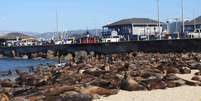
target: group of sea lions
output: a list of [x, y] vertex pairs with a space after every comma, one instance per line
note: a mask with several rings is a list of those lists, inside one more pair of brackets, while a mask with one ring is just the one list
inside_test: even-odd
[[[97, 55], [93, 53], [88, 53], [81, 51], [83, 52], [78, 52], [74, 55], [70, 55], [69, 59], [67, 63], [64, 67], [50, 66], [46, 68], [39, 66], [36, 68], [30, 68], [29, 72], [23, 72], [19, 70], [15, 70], [18, 76], [14, 82], [8, 79], [4, 80], [0, 80], [0, 101], [91, 101], [94, 99], [100, 98], [100, 96], [108, 96], [116, 94], [121, 90], [132, 91], [150, 90], [159, 89], [163, 89], [182, 86], [182, 85], [197, 86], [201, 86], [201, 54], [197, 53], [169, 53], [165, 54], [153, 53], [141, 53], [133, 52], [125, 54]], [[190, 74], [192, 69], [199, 70], [192, 79], [198, 82], [195, 82], [185, 80], [176, 76], [176, 74]]]

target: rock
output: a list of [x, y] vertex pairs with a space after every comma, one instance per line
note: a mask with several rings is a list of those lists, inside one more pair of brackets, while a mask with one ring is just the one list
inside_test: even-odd
[[22, 59], [28, 59], [30, 58], [26, 55], [24, 55], [23, 54]]
[[5, 57], [4, 56], [3, 54], [0, 54], [0, 59]]
[[36, 59], [38, 56], [38, 54], [36, 53], [32, 53], [31, 56], [32, 59]]
[[65, 58], [66, 61], [72, 61], [73, 59], [73, 55], [69, 53], [69, 54], [66, 55]]
[[0, 76], [6, 77], [7, 76], [12, 76], [12, 71], [10, 70], [6, 71], [4, 71], [0, 72]]
[[13, 57], [16, 57], [16, 53], [13, 49], [12, 52], [11, 52]]
[[31, 59], [38, 60], [46, 60], [42, 57], [35, 57], [37, 58], [33, 58]]
[[47, 59], [55, 59], [56, 58], [55, 53], [54, 51], [50, 50], [48, 50], [47, 55]]
[[89, 51], [89, 55], [93, 57], [94, 55], [95, 57], [95, 52], [91, 51], [90, 53]]
[[79, 52], [75, 52], [75, 59], [74, 57], [75, 61], [76, 62], [83, 62], [83, 60], [85, 60], [88, 56], [87, 52], [85, 51], [77, 51]]

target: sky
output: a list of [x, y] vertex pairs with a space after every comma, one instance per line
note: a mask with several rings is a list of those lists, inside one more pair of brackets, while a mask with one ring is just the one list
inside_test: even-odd
[[[101, 28], [101, 26], [123, 19], [130, 18], [140, 18], [138, 17], [146, 18], [157, 19], [157, 5], [156, 0], [0, 0], [0, 31], [14, 31], [37, 32], [53, 32], [57, 30], [56, 25], [56, 10], [58, 13], [58, 19], [59, 31], [75, 30], [80, 29], [92, 29]], [[181, 17], [181, 0], [160, 0], [160, 15], [161, 21], [166, 21], [166, 19], [171, 18]], [[201, 0], [184, 0], [184, 12], [185, 18], [191, 19], [201, 15], [201, 6], [198, 4], [201, 4]]]

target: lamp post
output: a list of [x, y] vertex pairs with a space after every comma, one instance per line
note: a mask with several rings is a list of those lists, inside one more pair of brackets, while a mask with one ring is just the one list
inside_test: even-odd
[[184, 34], [185, 30], [184, 15], [184, 0], [181, 0], [181, 10], [182, 14], [181, 12], [182, 24], [182, 34]]
[[158, 28], [160, 40], [162, 39], [161, 31], [160, 24], [160, 5], [159, 0], [157, 0], [157, 10], [158, 22]]

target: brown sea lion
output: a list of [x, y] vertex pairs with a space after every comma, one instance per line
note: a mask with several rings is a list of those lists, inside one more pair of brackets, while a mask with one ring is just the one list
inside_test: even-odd
[[29, 99], [24, 98], [26, 97], [20, 96], [19, 97], [15, 97], [10, 101], [27, 101]]
[[180, 70], [181, 74], [190, 74], [191, 73], [191, 69], [187, 67], [182, 67]]
[[199, 76], [196, 76], [192, 77], [192, 80], [201, 82], [201, 77]]
[[0, 85], [3, 87], [13, 87], [14, 85], [11, 80], [7, 79], [5, 80], [0, 81]]
[[9, 97], [5, 94], [0, 94], [0, 101], [10, 101]]
[[44, 101], [42, 100], [46, 97], [42, 95], [38, 95], [40, 96], [30, 96], [26, 99], [28, 99], [28, 101]]
[[201, 71], [197, 72], [196, 71], [195, 75], [200, 76], [201, 76]]
[[167, 87], [167, 83], [161, 79], [146, 79], [148, 80], [143, 80], [139, 83], [145, 86], [148, 90], [159, 89], [165, 89]]
[[62, 96], [45, 96], [47, 97], [43, 100], [46, 101], [91, 101], [94, 99], [90, 96], [85, 94], [72, 94], [74, 95]]
[[46, 96], [55, 96], [63, 93], [69, 91], [74, 91], [76, 88], [73, 86], [66, 86], [58, 85], [54, 85], [56, 86], [52, 86], [46, 89], [47, 90], [40, 92], [42, 93]]
[[120, 85], [120, 89], [130, 91], [132, 91], [145, 90], [146, 88], [142, 85], [137, 82], [128, 75], [126, 74], [128, 73], [124, 74], [124, 78], [122, 80]]
[[96, 98], [96, 95], [100, 95], [107, 96], [113, 95], [118, 93], [118, 90], [114, 90], [106, 89], [101, 87], [95, 86], [88, 86], [90, 87], [82, 88], [79, 90], [80, 93], [92, 96], [94, 98]]
[[181, 73], [179, 69], [174, 67], [166, 67], [167, 74], [171, 73], [176, 74], [180, 74]]

